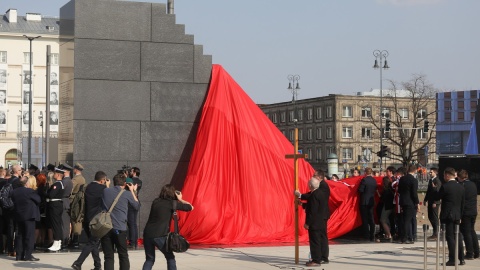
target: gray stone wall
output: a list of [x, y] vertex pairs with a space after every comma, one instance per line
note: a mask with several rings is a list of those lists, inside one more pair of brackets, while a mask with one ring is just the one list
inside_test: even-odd
[[158, 196], [160, 189], [164, 184], [173, 183], [181, 189], [186, 174], [195, 139], [199, 118], [209, 83], [212, 63], [211, 56], [204, 55], [202, 46], [194, 44], [192, 35], [186, 35], [184, 26], [175, 23], [175, 15], [166, 14], [166, 4], [100, 0], [72, 0], [61, 9], [61, 25], [60, 34], [63, 41], [61, 48], [61, 71], [62, 95], [74, 98], [61, 104], [61, 110], [66, 112], [60, 120], [60, 140], [63, 144], [60, 158], [73, 163], [78, 161], [85, 167], [84, 174], [87, 181], [91, 181], [96, 171], [103, 170], [111, 177], [124, 165], [140, 167], [143, 186], [140, 195], [142, 206], [140, 214], [140, 236], [149, 213], [151, 201]]

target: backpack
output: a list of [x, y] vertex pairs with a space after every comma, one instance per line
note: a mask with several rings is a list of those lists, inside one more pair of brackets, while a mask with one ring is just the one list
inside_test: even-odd
[[74, 223], [79, 223], [83, 222], [85, 209], [85, 190], [84, 192], [85, 185], [81, 185], [78, 191], [74, 196], [72, 202], [70, 206], [70, 215], [71, 221], [76, 222]]
[[6, 210], [10, 210], [14, 208], [14, 204], [11, 198], [12, 193], [13, 191], [13, 187], [11, 183], [7, 183], [1, 188], [0, 193], [0, 203], [2, 208]]

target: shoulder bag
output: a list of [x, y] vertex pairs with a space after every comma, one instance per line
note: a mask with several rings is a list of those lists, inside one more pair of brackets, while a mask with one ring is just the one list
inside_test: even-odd
[[173, 199], [173, 210], [174, 228], [174, 232], [172, 232], [168, 233], [166, 241], [166, 249], [169, 253], [171, 251], [179, 253], [187, 251], [190, 246], [189, 242], [181, 235], [179, 234], [178, 223], [178, 218], [176, 209], [177, 205], [177, 201]]
[[93, 236], [97, 238], [101, 238], [107, 234], [113, 227], [112, 221], [110, 216], [111, 212], [118, 201], [118, 200], [121, 195], [125, 190], [123, 188], [116, 197], [114, 201], [111, 206], [107, 212], [105, 211], [104, 210], [95, 215], [93, 219], [91, 220], [89, 224], [90, 232]]

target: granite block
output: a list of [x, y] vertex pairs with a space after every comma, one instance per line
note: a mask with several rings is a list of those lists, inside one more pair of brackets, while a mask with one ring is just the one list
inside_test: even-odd
[[75, 82], [74, 102], [75, 108], [75, 119], [80, 120], [125, 120], [129, 121], [134, 120], [144, 121], [150, 119], [150, 82], [124, 81], [87, 80], [77, 79]]
[[193, 44], [194, 40], [193, 35], [185, 35], [185, 26], [180, 24], [176, 24], [174, 14], [166, 14], [165, 5], [153, 4], [152, 7], [152, 42], [178, 43]]
[[73, 0], [67, 3], [60, 8], [60, 30], [59, 28], [60, 39], [71, 38], [73, 38], [74, 34], [75, 11], [75, 1]]
[[132, 161], [136, 161], [140, 160], [140, 122], [136, 121], [100, 121], [78, 120], [74, 120], [74, 156], [75, 160], [106, 161], [117, 161], [121, 162]]
[[151, 82], [151, 121], [171, 121], [188, 122], [197, 121], [202, 109], [205, 98], [207, 92], [208, 84], [175, 83], [169, 83]]
[[144, 81], [179, 82], [185, 82], [189, 83], [193, 82], [193, 51], [194, 45], [185, 44], [148, 43], [143, 42], [141, 47], [141, 80]]
[[208, 84], [210, 82], [212, 65], [212, 56], [210, 55], [204, 55], [203, 52], [203, 46], [201, 45], [194, 45], [194, 82], [197, 83], [206, 83]]
[[94, 79], [117, 80], [121, 81], [125, 80], [140, 81], [140, 42], [124, 41], [77, 39], [75, 41], [75, 79]]
[[151, 40], [151, 3], [120, 1], [113, 1], [83, 0], [81, 1], [75, 1], [75, 11], [76, 15], [75, 28], [75, 34], [76, 38], [83, 38], [117, 40], [124, 40], [147, 41]]
[[198, 124], [190, 122], [141, 122], [141, 161], [161, 161], [168, 162], [189, 161], [194, 145]]

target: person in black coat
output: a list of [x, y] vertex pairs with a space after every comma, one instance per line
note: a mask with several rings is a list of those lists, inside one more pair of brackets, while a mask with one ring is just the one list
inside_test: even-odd
[[32, 255], [35, 241], [35, 222], [40, 220], [39, 206], [41, 199], [35, 190], [31, 189], [27, 183], [29, 178], [25, 176], [21, 178], [20, 183], [22, 186], [13, 190], [12, 199], [15, 206], [15, 218], [17, 223], [18, 229], [15, 240], [16, 260], [33, 261], [37, 261], [40, 260]]
[[429, 180], [428, 185], [427, 191], [424, 200], [424, 205], [427, 205], [428, 209], [428, 218], [433, 228], [433, 232], [432, 236], [428, 237], [428, 240], [437, 240], [437, 237], [439, 225], [439, 219], [438, 215], [439, 207], [441, 202], [434, 200], [434, 192], [439, 191], [441, 184], [439, 177], [437, 177], [438, 172], [438, 168], [431, 168], [429, 173], [432, 178]]
[[309, 181], [308, 184], [310, 192], [302, 195], [297, 189], [294, 194], [301, 200], [307, 200], [305, 208], [306, 214], [306, 220], [304, 226], [308, 231], [310, 247], [311, 261], [307, 262], [305, 266], [318, 266], [322, 264], [329, 264], [329, 251], [327, 231], [327, 222], [330, 217], [330, 212], [328, 204], [330, 193], [330, 189], [325, 180], [324, 182], [325, 174], [319, 169]]
[[[449, 252], [449, 259], [446, 266], [455, 266], [455, 241], [454, 226], [460, 224], [463, 215], [465, 200], [465, 192], [464, 187], [455, 180], [456, 171], [452, 168], [448, 167], [444, 169], [444, 182], [439, 191], [435, 193], [435, 200], [442, 200], [440, 218], [441, 223], [446, 225], [445, 234]], [[459, 265], [465, 265], [462, 234], [459, 233], [458, 246], [458, 258], [460, 262]]]
[[176, 209], [182, 211], [190, 211], [195, 208], [188, 202], [182, 199], [182, 192], [176, 191], [174, 186], [170, 184], [166, 184], [162, 189], [158, 198], [155, 199], [152, 204], [148, 220], [144, 230], [144, 248], [146, 259], [141, 270], [147, 270], [152, 269], [155, 261], [155, 247], [157, 247], [165, 256], [167, 263], [167, 269], [170, 270], [177, 269], [176, 264], [175, 257], [172, 251], [166, 251], [165, 243], [167, 234], [170, 232], [170, 221], [172, 220], [173, 210], [173, 201], [178, 199]]
[[477, 214], [477, 189], [476, 184], [468, 179], [468, 172], [465, 170], [461, 170], [458, 174], [458, 182], [464, 186], [465, 194], [465, 204], [461, 222], [460, 226], [460, 230], [464, 238], [465, 247], [466, 251], [465, 259], [470, 260], [480, 257], [479, 246], [478, 238], [475, 229], [475, 225]]
[[416, 224], [416, 213], [418, 210], [419, 201], [417, 192], [418, 188], [418, 182], [415, 177], [417, 170], [417, 165], [410, 165], [408, 169], [408, 173], [402, 177], [399, 181], [398, 187], [399, 197], [399, 201], [402, 211], [402, 215], [403, 227], [402, 234], [400, 237], [402, 243], [413, 244], [415, 239], [416, 232], [412, 231], [417, 228], [411, 224]]
[[369, 166], [365, 170], [366, 177], [361, 180], [358, 190], [360, 194], [360, 211], [362, 222], [362, 228], [365, 238], [370, 240], [371, 242], [375, 242], [375, 232], [374, 211], [373, 213], [375, 202], [374, 198], [377, 188], [377, 184], [376, 180], [372, 177], [373, 171]]

